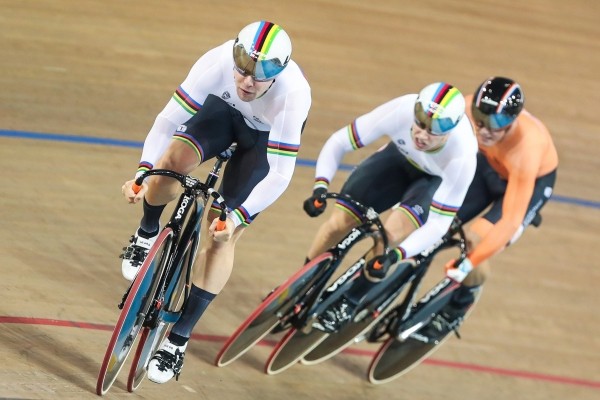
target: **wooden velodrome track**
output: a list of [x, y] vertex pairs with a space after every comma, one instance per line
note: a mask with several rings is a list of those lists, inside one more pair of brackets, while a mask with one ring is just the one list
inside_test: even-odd
[[[294, 41], [294, 58], [304, 69], [313, 88], [313, 104], [295, 176], [285, 195], [253, 224], [239, 245], [233, 277], [196, 329], [180, 381], [157, 386], [146, 381], [136, 394], [126, 393], [121, 377], [105, 398], [112, 399], [400, 399], [600, 399], [600, 369], [599, 264], [596, 257], [600, 227], [600, 169], [598, 129], [600, 50], [600, 3], [589, 0], [474, 1], [442, 0], [419, 2], [395, 0], [216, 1], [102, 0], [0, 0], [0, 163], [2, 174], [0, 249], [0, 398], [39, 399], [95, 399], [96, 376], [118, 311], [116, 305], [125, 288], [117, 256], [140, 218], [140, 208], [127, 205], [120, 195], [121, 184], [133, 174], [140, 156], [140, 145], [157, 114], [200, 54], [234, 36], [245, 23], [265, 18], [283, 25]], [[528, 108], [548, 124], [557, 144], [561, 162], [555, 198], [545, 208], [542, 228], [528, 230], [518, 244], [494, 259], [495, 271], [477, 308], [462, 329], [463, 340], [451, 339], [428, 361], [396, 381], [376, 387], [366, 383], [365, 372], [375, 347], [363, 344], [317, 366], [296, 366], [274, 377], [261, 371], [272, 346], [266, 342], [226, 368], [213, 367], [213, 360], [224, 341], [270, 289], [299, 268], [319, 219], [309, 219], [301, 210], [301, 201], [310, 193], [313, 175], [312, 161], [331, 132], [384, 101], [441, 79], [453, 83], [465, 92], [473, 91], [480, 81], [493, 74], [511, 76], [524, 86]], [[345, 162], [352, 165], [369, 153], [374, 147], [346, 157]], [[441, 277], [441, 269], [433, 267], [428, 277], [432, 283]], [[342, 171], [333, 186], [337, 188], [348, 172]]]

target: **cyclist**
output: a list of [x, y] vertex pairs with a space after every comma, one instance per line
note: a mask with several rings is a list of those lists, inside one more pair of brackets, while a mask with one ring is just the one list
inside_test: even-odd
[[[301, 137], [311, 104], [310, 86], [297, 64], [290, 59], [292, 47], [289, 36], [279, 25], [266, 21], [258, 21], [244, 27], [236, 38], [210, 50], [198, 59], [183, 82], [157, 117], [145, 141], [136, 177], [151, 168], [169, 169], [188, 175], [200, 164], [226, 150], [235, 141], [238, 146], [226, 165], [220, 190], [229, 208], [225, 230], [215, 231], [218, 213], [212, 208], [208, 213], [198, 263], [199, 274], [195, 274], [191, 291], [182, 315], [149, 363], [148, 378], [157, 383], [164, 383], [180, 372], [189, 337], [206, 308], [227, 282], [233, 266], [235, 244], [249, 224], [284, 192], [292, 178]], [[133, 279], [159, 233], [159, 219], [166, 204], [175, 198], [179, 188], [176, 180], [153, 175], [136, 195], [132, 189], [133, 180], [126, 181], [121, 190], [130, 203], [143, 202], [143, 215], [139, 226], [122, 256], [122, 274], [129, 280]]]
[[[384, 223], [391, 243], [399, 245], [386, 261], [375, 256], [366, 265], [367, 277], [319, 317], [314, 327], [332, 333], [350, 319], [354, 310], [373, 285], [384, 277], [390, 266], [400, 259], [406, 259], [421, 252], [439, 240], [448, 229], [465, 196], [476, 169], [477, 144], [472, 127], [467, 118], [463, 118], [465, 110], [465, 99], [458, 89], [446, 83], [439, 82], [428, 85], [417, 94], [408, 94], [394, 99], [357, 118], [349, 125], [333, 133], [322, 148], [317, 161], [313, 194], [304, 203], [304, 210], [311, 216], [321, 215], [327, 203], [320, 203], [345, 153], [361, 148], [384, 136], [390, 137], [391, 141], [358, 165], [340, 191], [381, 213], [398, 203]], [[307, 260], [315, 257], [337, 242], [353, 227], [360, 223], [357, 214], [347, 202], [339, 199], [329, 218], [319, 229], [309, 250]]]
[[464, 260], [447, 262], [446, 267], [448, 276], [462, 284], [454, 294], [451, 301], [421, 333], [430, 338], [438, 338], [459, 327], [469, 306], [474, 302], [477, 293], [489, 274], [488, 259], [516, 241], [539, 213], [551, 196], [556, 179], [558, 163], [558, 155], [549, 131], [544, 124], [525, 109], [523, 92], [519, 84], [505, 77], [490, 77], [481, 84], [473, 95], [466, 96], [471, 108], [467, 113], [475, 128], [479, 147], [477, 171], [457, 218], [466, 223], [491, 206], [487, 212], [473, 221], [466, 231], [471, 250]]

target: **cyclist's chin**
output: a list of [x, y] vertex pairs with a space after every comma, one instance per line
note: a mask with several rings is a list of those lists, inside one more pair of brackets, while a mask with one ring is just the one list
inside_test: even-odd
[[254, 101], [252, 100], [256, 99], [257, 95], [256, 93], [247, 91], [241, 88], [237, 87], [237, 92], [238, 96], [242, 101], [247, 102]]

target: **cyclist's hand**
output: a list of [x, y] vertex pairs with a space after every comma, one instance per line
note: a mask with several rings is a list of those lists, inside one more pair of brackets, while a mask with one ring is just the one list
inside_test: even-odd
[[445, 265], [446, 275], [449, 278], [459, 283], [461, 283], [466, 277], [473, 269], [473, 266], [471, 262], [467, 257], [462, 260], [454, 260], [450, 261]]
[[303, 206], [304, 210], [308, 215], [312, 217], [316, 217], [322, 214], [325, 210], [327, 204], [326, 201], [325, 196], [328, 191], [324, 188], [318, 188], [313, 191], [312, 196], [305, 200]]
[[218, 242], [226, 242], [230, 240], [235, 230], [235, 226], [233, 221], [229, 217], [225, 221], [225, 229], [221, 230], [216, 229], [219, 218], [214, 218], [209, 228], [209, 235], [213, 237], [214, 240]]
[[383, 279], [386, 275], [392, 265], [398, 261], [398, 255], [396, 251], [391, 251], [386, 255], [380, 255], [373, 258], [367, 263], [366, 267], [366, 272], [369, 277], [377, 279]]
[[142, 198], [143, 200], [144, 195], [148, 189], [148, 185], [146, 183], [142, 183], [141, 189], [136, 193], [133, 190], [133, 185], [136, 180], [129, 180], [123, 184], [122, 189], [122, 193], [125, 197], [129, 203], [133, 204], [138, 203]]

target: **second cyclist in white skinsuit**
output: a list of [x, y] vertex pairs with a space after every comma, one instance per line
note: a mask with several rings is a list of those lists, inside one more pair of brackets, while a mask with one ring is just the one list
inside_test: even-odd
[[[454, 87], [442, 82], [429, 85], [418, 94], [408, 94], [392, 100], [359, 117], [348, 126], [335, 132], [327, 141], [318, 157], [313, 195], [305, 201], [305, 211], [313, 216], [319, 215], [325, 206], [316, 207], [314, 200], [320, 198], [327, 190], [345, 153], [361, 148], [384, 136], [391, 138], [389, 143], [357, 166], [340, 191], [380, 213], [397, 205], [384, 224], [392, 243], [398, 246], [388, 261], [379, 257], [377, 261], [386, 267], [381, 270], [373, 269], [375, 259], [367, 264], [367, 275], [375, 281], [384, 277], [388, 266], [399, 259], [410, 258], [430, 247], [445, 234], [464, 199], [476, 169], [477, 142], [470, 121], [464, 116], [465, 104], [462, 94]], [[320, 228], [308, 253], [308, 259], [314, 258], [342, 238], [345, 233], [359, 222], [357, 214], [347, 202], [339, 200], [329, 219]], [[371, 286], [365, 282], [362, 288], [332, 307], [331, 313], [325, 313], [319, 321], [325, 330], [334, 331], [352, 316], [352, 310]]]

